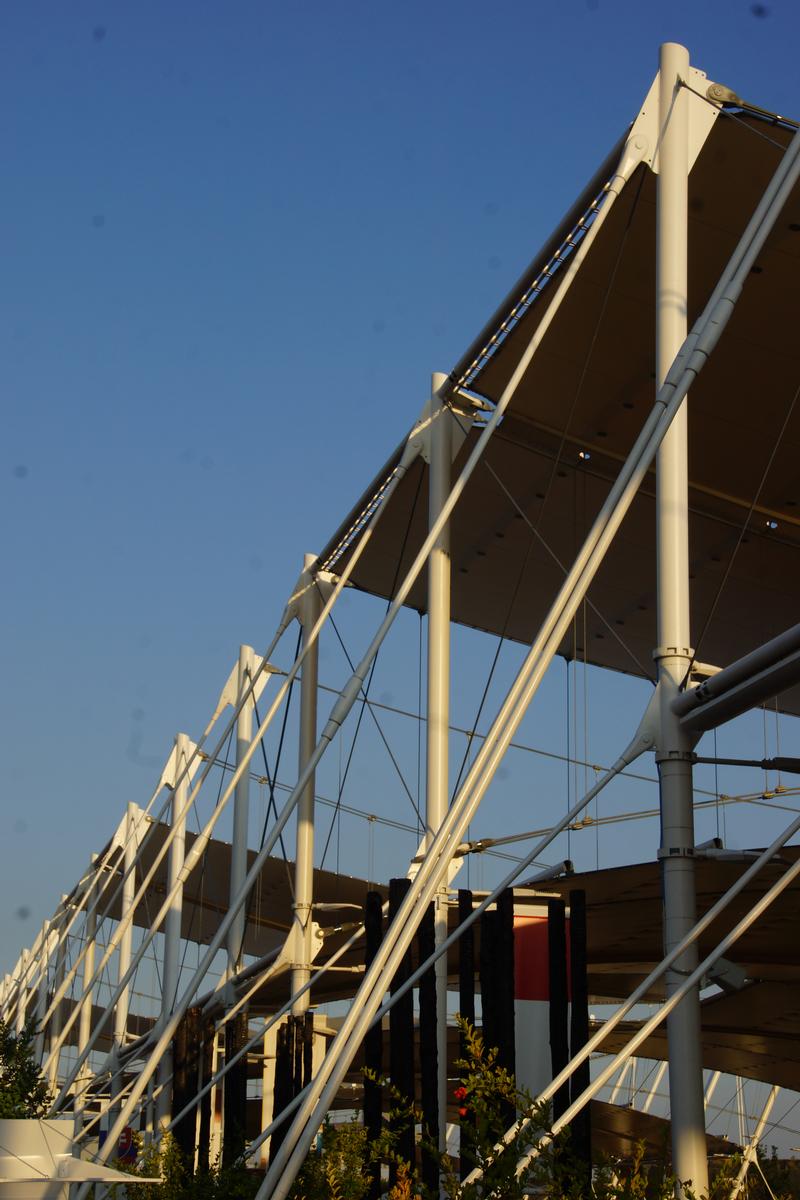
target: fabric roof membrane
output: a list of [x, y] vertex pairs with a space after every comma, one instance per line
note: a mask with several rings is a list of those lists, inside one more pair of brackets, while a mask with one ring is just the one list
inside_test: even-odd
[[[644, 164], [637, 169], [602, 227], [452, 517], [452, 619], [475, 628], [529, 643], [644, 420], [654, 396], [655, 258], [655, 176]], [[800, 567], [800, 479], [795, 465], [800, 447], [800, 352], [795, 325], [800, 239], [800, 189], [794, 189], [742, 294], [729, 326], [689, 397], [692, 630], [699, 661], [724, 666], [796, 621], [795, 581]], [[690, 325], [705, 303], [789, 141], [790, 132], [750, 116], [722, 114], [714, 124], [689, 177]], [[560, 653], [619, 671], [652, 675], [655, 625], [655, 475], [651, 470], [592, 586], [585, 637], [564, 641]], [[406, 570], [424, 540], [427, 524], [427, 467], [420, 458], [395, 490], [351, 579], [357, 587], [387, 598], [398, 570]], [[505, 339], [470, 379], [470, 388], [496, 404], [549, 299], [546, 286]], [[427, 607], [424, 572], [407, 601], [421, 612]], [[783, 710], [800, 714], [800, 688], [781, 696]], [[473, 428], [453, 465], [455, 475], [479, 436]], [[531, 269], [546, 260], [563, 226]], [[341, 570], [348, 550], [332, 566]], [[339, 542], [336, 534], [321, 559]]]

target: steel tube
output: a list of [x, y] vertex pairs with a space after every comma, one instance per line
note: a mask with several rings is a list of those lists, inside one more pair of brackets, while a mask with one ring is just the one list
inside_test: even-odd
[[[245, 1054], [256, 1045], [271, 1028], [285, 1015], [290, 1011], [295, 998], [294, 994], [276, 1013], [260, 1026], [257, 1031], [243, 1047], [201, 1088], [191, 1102], [173, 1118], [168, 1127], [169, 1131], [199, 1103], [208, 1091], [224, 1077], [229, 1067], [234, 1065]], [[357, 941], [362, 934], [364, 927], [359, 927], [331, 957], [329, 961], [319, 967], [303, 986], [304, 991], [309, 991], [318, 981]], [[262, 1143], [257, 1138], [249, 1150], [248, 1155]]]
[[769, 665], [755, 675], [733, 684], [726, 690], [708, 699], [698, 707], [692, 709], [679, 720], [680, 728], [688, 738], [696, 739], [704, 731], [713, 728], [774, 697], [787, 688], [796, 684], [800, 678], [800, 649], [787, 657]]
[[[171, 822], [174, 834], [168, 861], [168, 891], [171, 899], [164, 925], [164, 945], [163, 949], [161, 1023], [166, 1021], [174, 1007], [180, 983], [180, 953], [183, 898], [183, 869], [185, 857], [186, 819], [188, 808], [188, 771], [183, 768], [189, 762], [191, 742], [186, 734], [180, 732], [175, 739], [175, 781], [172, 793]], [[172, 1049], [170, 1044], [159, 1058], [158, 1075], [157, 1123], [161, 1126], [168, 1124], [171, 1105]]]
[[672, 708], [679, 717], [684, 717], [697, 707], [728, 692], [737, 685], [745, 682], [800, 650], [800, 624], [797, 624], [711, 676], [695, 688], [688, 689], [674, 698]]
[[744, 1147], [741, 1166], [731, 1189], [729, 1200], [735, 1200], [742, 1189], [748, 1169], [757, 1158], [757, 1149], [776, 1099], [781, 1088], [774, 1084], [769, 1093], [754, 1131], [746, 1147]]
[[[594, 1051], [598, 1050], [604, 1040], [619, 1024], [637, 1003], [644, 999], [654, 985], [677, 958], [713, 924], [728, 906], [775, 856], [790, 838], [800, 830], [799, 815], [753, 862], [720, 898], [707, 911], [684, 938], [649, 974], [603, 1024], [567, 1065], [535, 1099], [534, 1105], [548, 1101], [555, 1092]], [[520, 1126], [516, 1123], [504, 1136], [500, 1146], [509, 1144], [518, 1133]], [[715, 1083], [712, 1079], [705, 1097], [706, 1102], [710, 1099]]]
[[[433, 544], [479, 460], [485, 446], [508, 405], [538, 345], [615, 200], [645, 150], [643, 144], [627, 145], [617, 174], [609, 187], [608, 198], [590, 229], [573, 256], [551, 302], [487, 424], [484, 428], [447, 501], [437, 524], [429, 533], [365, 655], [333, 709], [311, 761], [287, 801], [268, 840], [251, 868], [238, 903], [242, 904], [264, 861], [284, 827], [310, 775], [361, 691], [366, 673], [421, 569]], [[349, 559], [320, 615], [309, 640], [316, 635], [364, 549], [386, 504], [388, 493], [383, 505], [377, 509], [360, 538], [356, 551]], [[206, 955], [195, 972], [182, 1002], [187, 1003], [212, 960], [218, 946], [217, 939], [225, 934], [236, 908], [232, 907], [221, 923]], [[109, 1149], [146, 1084], [149, 1074], [147, 1069], [134, 1088], [108, 1139]], [[251, 748], [251, 754], [273, 715], [275, 704], [262, 723]], [[407, 467], [401, 462], [387, 493], [396, 487]], [[303, 652], [284, 681], [284, 689], [298, 671]], [[160, 1040], [165, 1044], [176, 1021], [174, 1013]], [[220, 803], [224, 802], [236, 780], [236, 772]], [[99, 1152], [98, 1161], [105, 1161], [106, 1145]]]
[[[656, 466], [657, 601], [658, 646], [655, 652], [661, 696], [661, 716], [657, 758], [660, 788], [664, 950], [668, 953], [695, 924], [694, 833], [691, 746], [671, 706], [690, 668], [688, 458], [688, 406], [685, 398], [659, 448]], [[681, 84], [689, 74], [689, 53], [684, 47], [666, 42], [660, 51], [656, 255], [656, 386], [660, 389], [687, 335], [688, 283], [688, 94]], [[703, 1101], [699, 993], [697, 988], [671, 1014], [667, 1022], [672, 1158], [681, 1196], [686, 1180], [700, 1196], [709, 1190]], [[694, 943], [665, 975], [666, 996], [677, 990], [698, 960]]]
[[[232, 900], [238, 894], [247, 872], [249, 809], [250, 805], [250, 772], [244, 771], [234, 789], [233, 824], [229, 895]], [[251, 742], [254, 706], [253, 690], [249, 685], [255, 674], [255, 655], [251, 646], [242, 645], [239, 652], [237, 697], [238, 703], [238, 713], [236, 727], [236, 763], [238, 767]], [[228, 937], [228, 977], [235, 975], [241, 967], [245, 928], [245, 910], [240, 910], [231, 926]]]
[[[648, 465], [670, 421], [712, 351], [733, 310], [743, 279], [761, 246], [800, 170], [800, 140], [796, 139], [781, 163], [711, 298], [678, 356], [657, 397], [657, 402], [608, 499], [613, 511], [618, 502], [623, 516], [633, 495], [626, 490], [633, 477], [635, 491], [648, 466], [641, 470], [640, 458]], [[315, 1125], [311, 1109], [319, 1098], [316, 1114], [320, 1114], [335, 1088], [325, 1082], [333, 1070], [338, 1043], [340, 1056], [346, 1059], [345, 1044], [355, 1021], [350, 1010], [327, 1059], [258, 1194], [260, 1200], [268, 1196], [282, 1200], [301, 1162]], [[601, 556], [622, 518], [602, 529], [608, 515], [605, 507], [584, 547], [554, 606], [557, 611], [574, 586], [584, 565], [582, 560], [600, 545]], [[359, 993], [358, 1002], [365, 1001], [387, 961], [382, 953], [380, 965], [377, 958]], [[408, 897], [409, 909], [397, 916], [409, 922], [414, 901], [426, 902], [425, 892], [417, 888]], [[413, 935], [415, 925], [399, 934], [394, 948], [401, 950], [404, 939]], [[433, 846], [431, 857], [444, 850], [443, 827], [440, 847]], [[539, 680], [534, 672], [528, 680], [534, 691]], [[390, 935], [380, 949], [388, 956]], [[537, 644], [527, 663], [542, 648]], [[456, 801], [450, 811], [451, 818], [459, 805]], [[426, 872], [427, 858], [417, 878]], [[367, 1003], [370, 1013], [374, 1011], [371, 997]], [[296, 1145], [294, 1152], [289, 1151], [292, 1139]], [[489, 775], [495, 765], [488, 761]], [[500, 755], [505, 748], [500, 738]], [[580, 603], [581, 591], [574, 606]], [[285, 1174], [278, 1180], [285, 1165]]]
[[[230, 924], [249, 893], [265, 861], [283, 831], [305, 782], [301, 777], [278, 818], [271, 834], [260, 851], [250, 870], [236, 902], [232, 904], [224, 917], [204, 957], [194, 974], [188, 988], [162, 1036], [149, 1064], [142, 1073], [143, 1083], [137, 1082], [109, 1137], [109, 1153], [113, 1137], [117, 1137], [151, 1075], [157, 1061], [156, 1054], [167, 1045], [183, 1009], [189, 1002], [226, 935]], [[230, 782], [202, 833], [196, 840], [184, 867], [186, 877], [204, 850], [216, 820], [231, 794], [241, 772], [245, 770], [252, 754], [275, 713], [280, 698], [299, 669], [304, 657], [303, 649], [284, 681], [284, 686], [260, 726], [243, 762], [237, 767]], [[308, 639], [310, 644], [315, 639], [368, 542], [385, 507], [380, 506], [362, 533], [357, 546], [333, 588]], [[321, 757], [330, 739], [323, 735], [306, 770], [310, 775]], [[399, 483], [407, 468], [408, 462], [401, 462], [387, 491], [385, 501]], [[145, 939], [129, 969], [129, 979], [148, 943]], [[154, 930], [160, 924], [170, 900], [168, 895], [154, 923]], [[52, 1111], [57, 1111], [67, 1094], [66, 1085], [54, 1103]], [[98, 1161], [106, 1161], [106, 1145], [100, 1149]], [[102, 1026], [100, 1022], [93, 1036], [98, 1036]], [[415, 451], [409, 455], [409, 462], [414, 459]], [[358, 693], [352, 694], [351, 705]], [[83, 1200], [84, 1188], [78, 1196]], [[116, 1002], [116, 993], [110, 1003]]]
[[[609, 188], [608, 200], [570, 262], [551, 302], [507, 384], [495, 410], [476, 443], [457, 481], [453, 486], [436, 522], [431, 529], [368, 650], [355, 672], [348, 688], [349, 705], [359, 693], [368, 668], [400, 606], [404, 602], [419, 571], [462, 492], [488, 440], [511, 399], [546, 331], [616, 197], [644, 151], [644, 144], [635, 139], [627, 145], [618, 172]], [[305, 1116], [305, 1108], [313, 1101], [307, 1100], [275, 1159], [258, 1197], [268, 1195], [287, 1156], [291, 1137]], [[382, 972], [385, 958], [392, 948], [390, 931], [366, 978]], [[413, 905], [412, 898], [418, 893], [415, 886], [404, 903], [398, 918], [406, 920]], [[311, 1089], [317, 1092], [324, 1084], [323, 1075], [332, 1059], [333, 1047]], [[353, 1012], [352, 1008], [333, 1044], [340, 1046], [349, 1035], [348, 1023]], [[654, 412], [646, 424], [646, 433], [652, 436], [653, 426], [658, 426], [659, 414]], [[345, 703], [342, 719], [335, 710], [332, 715], [333, 733], [350, 707]], [[647, 440], [644, 429], [636, 444], [636, 450], [640, 453]], [[283, 1197], [290, 1182], [283, 1180], [274, 1194]], [[484, 760], [491, 756], [487, 739], [479, 755]], [[411, 938], [416, 928], [415, 922], [400, 936]], [[414, 883], [422, 886], [420, 879], [426, 870], [427, 857]], [[444, 830], [444, 824], [431, 849], [433, 855]], [[299, 1165], [299, 1160], [295, 1154], [292, 1159], [295, 1172]], [[424, 904], [431, 899], [427, 894]]]
[[[132, 911], [135, 892], [135, 865], [137, 845], [137, 834], [139, 822], [139, 810], [135, 804], [129, 803], [127, 807], [124, 855], [124, 871], [121, 913]], [[113, 1044], [118, 1053], [125, 1046], [129, 1008], [130, 987], [125, 985], [118, 999], [114, 1011]], [[132, 924], [128, 924], [119, 943], [118, 964], [118, 980], [124, 979], [130, 964], [132, 950], [133, 930]]]
[[[90, 907], [87, 912], [84, 928], [85, 955], [83, 965], [83, 987], [78, 1035], [78, 1052], [82, 1052], [88, 1043], [91, 1031], [93, 992], [91, 984], [94, 972], [97, 924], [95, 910]], [[85, 1096], [90, 1080], [89, 1063], [85, 1063], [74, 1100], [74, 1110], [78, 1131], [82, 1125]], [[89, 890], [89, 895], [96, 890], [95, 860], [90, 865], [90, 877], [95, 874], [95, 879]]]
[[[666, 408], [656, 404], [590, 532], [503, 705], [414, 880], [412, 888], [403, 903], [314, 1082], [308, 1098], [274, 1160], [258, 1196], [283, 1200], [319, 1123], [358, 1047], [364, 1026], [368, 1025], [378, 1006], [380, 979], [391, 977], [416, 930], [422, 912], [442, 878], [489, 783], [573, 617], [648, 468], [663, 433], [689, 385], [688, 377], [675, 391]], [[297, 1149], [291, 1153], [291, 1139], [297, 1139]], [[278, 1173], [286, 1164], [286, 1174], [278, 1181]]]
[[[442, 527], [428, 559], [428, 608], [426, 766], [426, 850], [430, 846], [447, 812], [449, 796], [450, 646], [450, 595], [451, 585], [450, 532], [448, 523]], [[434, 372], [431, 387], [431, 419], [429, 493], [429, 528], [435, 525], [450, 492], [452, 451], [451, 414], [440, 396], [448, 376]], [[440, 1151], [446, 1152], [447, 1081], [447, 959], [441, 954], [435, 964], [437, 1083], [438, 1140]], [[434, 902], [434, 946], [440, 946], [446, 938], [448, 921], [447, 880], [436, 891]]]
[[[297, 819], [292, 939], [293, 954], [291, 988], [295, 995], [309, 979], [313, 950], [312, 941], [314, 840], [315, 824], [315, 774], [312, 768], [298, 800]], [[302, 776], [314, 753], [317, 743], [319, 641], [308, 642], [321, 610], [321, 597], [312, 575], [315, 555], [306, 554], [304, 562], [304, 573], [309, 581], [299, 609], [304, 650], [308, 644], [301, 682], [298, 752], [298, 775]], [[308, 1011], [310, 996], [308, 990], [304, 990], [292, 1008], [293, 1015], [298, 1016]]]
[[[800, 875], [800, 860], [797, 860], [720, 942], [715, 949], [706, 956], [653, 1016], [647, 1020], [631, 1038], [626, 1045], [598, 1075], [589, 1086], [553, 1125], [551, 1133], [556, 1134], [568, 1124], [574, 1116], [607, 1082], [624, 1061], [636, 1052], [645, 1040], [701, 980], [703, 976], [735, 943], [752, 925], [781, 893]], [[517, 1174], [521, 1175], [537, 1151], [535, 1147], [518, 1162]]]

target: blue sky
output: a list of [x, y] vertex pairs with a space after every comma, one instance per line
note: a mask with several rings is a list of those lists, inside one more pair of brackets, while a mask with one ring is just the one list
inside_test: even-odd
[[[203, 727], [241, 642], [267, 644], [307, 550], [318, 550], [423, 404], [432, 369], [448, 370], [636, 111], [655, 72], [660, 41], [682, 40], [708, 75], [768, 108], [800, 116], [796, 61], [800, 16], [794, 3], [676, 3], [668, 6], [600, 0], [487, 4], [82, 3], [0, 5], [0, 126], [4, 159], [0, 387], [5, 416], [0, 466], [4, 584], [2, 728], [5, 834], [0, 843], [0, 964], [7, 967], [116, 825], [129, 799], [145, 802], [178, 728], [195, 735]], [[592, 751], [600, 762], [616, 717], [615, 750], [623, 744], [644, 693], [592, 676]], [[562, 742], [563, 676], [532, 720], [529, 737], [540, 745]], [[369, 809], [381, 792], [384, 766], [377, 751], [366, 754], [349, 800]], [[413, 707], [416, 684], [396, 653], [379, 694]], [[466, 636], [464, 660], [479, 679], [490, 653]], [[323, 679], [342, 682], [342, 662], [332, 642], [323, 651]], [[350, 601], [342, 620], [357, 644], [366, 611]], [[650, 856], [656, 835], [652, 824], [642, 844]], [[416, 639], [415, 618], [407, 618], [404, 636]]]

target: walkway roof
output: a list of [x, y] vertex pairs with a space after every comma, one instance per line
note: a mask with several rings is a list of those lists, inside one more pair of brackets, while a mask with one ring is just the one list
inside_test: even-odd
[[[571, 561], [652, 404], [654, 381], [656, 176], [644, 164], [636, 170], [607, 219], [457, 507], [452, 518], [453, 620], [525, 643], [532, 640]], [[698, 661], [723, 666], [796, 622], [800, 551], [800, 406], [794, 406], [800, 380], [797, 304], [800, 257], [800, 189], [795, 189], [750, 277], [728, 328], [689, 398], [692, 626]], [[714, 123], [689, 177], [690, 325], [705, 303], [792, 135], [784, 124], [725, 109]], [[563, 655], [632, 674], [652, 676], [655, 623], [654, 475], [651, 470], [591, 588], [585, 624], [559, 648]], [[495, 405], [541, 317], [561, 267], [546, 267], [614, 171], [617, 147], [450, 376]], [[369, 546], [351, 577], [357, 587], [386, 598], [419, 549], [427, 528], [427, 465], [419, 458], [387, 503]], [[345, 534], [397, 461], [396, 455], [363, 494], [320, 556], [320, 564], [340, 571], [350, 550]], [[426, 577], [423, 570], [407, 602], [421, 612], [426, 608]], [[453, 466], [456, 473], [479, 435], [473, 427]], [[782, 708], [800, 714], [800, 688], [783, 696]]]

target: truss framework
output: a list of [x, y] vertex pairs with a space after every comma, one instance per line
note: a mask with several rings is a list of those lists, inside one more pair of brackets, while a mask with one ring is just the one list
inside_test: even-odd
[[[207, 727], [196, 744], [182, 733], [144, 810], [130, 804], [117, 832], [1, 984], [0, 1013], [20, 1031], [32, 1017], [43, 1068], [57, 1090], [51, 1115], [72, 1111], [85, 1139], [103, 1118], [109, 1129], [96, 1161], [112, 1156], [120, 1133], [146, 1108], [154, 1132], [173, 1127], [202, 1096], [176, 1111], [172, 1045], [182, 1019], [198, 1004], [216, 1015], [218, 1032], [230, 1027], [251, 996], [288, 975], [291, 995], [219, 1065], [201, 1092], [217, 1087], [251, 1049], [267, 1045], [284, 1015], [303, 1017], [323, 980], [353, 966], [352, 953], [362, 935], [360, 920], [341, 921], [342, 899], [322, 901], [314, 869], [314, 772], [366, 687], [369, 671], [401, 608], [417, 594], [427, 566], [428, 655], [426, 828], [420, 852], [409, 866], [410, 889], [356, 989], [345, 985], [353, 1001], [304, 1090], [279, 1114], [264, 1106], [261, 1133], [247, 1148], [253, 1157], [287, 1113], [295, 1115], [267, 1171], [258, 1197], [283, 1200], [368, 1031], [434, 963], [440, 1012], [446, 1014], [447, 954], [461, 934], [625, 768], [651, 750], [659, 767], [662, 821], [661, 861], [665, 907], [664, 956], [542, 1094], [548, 1100], [662, 978], [665, 1001], [630, 1037], [555, 1125], [564, 1125], [612, 1078], [663, 1021], [667, 1022], [675, 1174], [701, 1192], [707, 1188], [699, 997], [701, 979], [800, 875], [797, 858], [700, 961], [698, 939], [800, 829], [799, 816], [751, 862], [720, 899], [696, 920], [692, 791], [693, 749], [701, 732], [800, 682], [797, 626], [694, 687], [690, 618], [688, 395], [716, 350], [748, 280], [800, 178], [800, 141], [793, 136], [700, 313], [688, 330], [688, 179], [726, 100], [677, 46], [662, 46], [659, 74], [605, 178], [584, 197], [538, 269], [449, 376], [433, 375], [431, 395], [417, 423], [319, 558], [308, 556], [273, 639], [262, 658], [244, 646]], [[514, 409], [515, 398], [549, 335], [571, 304], [571, 291], [621, 197], [643, 170], [657, 174], [655, 399], [623, 456], [580, 549], [550, 601], [530, 649], [453, 800], [448, 799], [448, 765], [452, 529], [473, 475]], [[466, 833], [529, 705], [656, 462], [657, 687], [634, 737], [615, 763], [455, 930], [447, 928], [447, 891]], [[318, 638], [340, 596], [378, 545], [382, 520], [411, 472], [423, 470], [428, 482], [427, 529], [393, 593], [385, 616], [318, 732]], [[248, 850], [250, 763], [300, 675], [301, 707], [297, 780], [256, 853]], [[205, 947], [194, 970], [181, 972], [180, 952], [189, 912], [213, 907], [191, 895], [191, 882], [214, 847], [213, 830], [233, 799], [233, 840], [223, 894], [197, 941]], [[252, 910], [254, 889], [270, 879], [272, 853], [296, 813], [298, 828], [290, 918], [282, 930]], [[187, 837], [187, 819], [231, 735], [237, 761], [199, 835]], [[389, 986], [430, 902], [436, 905], [434, 954], [387, 1000]], [[161, 994], [146, 1019], [132, 1019], [132, 987], [141, 963], [160, 952]], [[302, 625], [302, 646], [288, 674], [277, 673], [270, 661], [292, 621]], [[512, 346], [514, 365], [496, 399], [480, 398], [481, 378]], [[439, 1107], [446, 1109], [446, 1020], [439, 1032]], [[255, 706], [270, 682], [275, 692], [254, 731]], [[142, 914], [164, 875], [163, 899], [144, 924]], [[105, 978], [116, 964], [116, 983]]]

